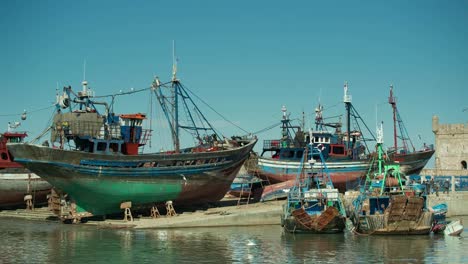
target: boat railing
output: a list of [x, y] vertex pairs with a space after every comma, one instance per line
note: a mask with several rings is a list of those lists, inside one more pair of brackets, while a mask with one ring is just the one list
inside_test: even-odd
[[280, 142], [281, 144], [281, 140], [264, 140], [263, 144], [263, 148], [266, 149], [279, 149], [281, 147]]
[[152, 130], [150, 129], [142, 129], [142, 136], [140, 142], [141, 145], [145, 145], [151, 137], [152, 133]]
[[88, 121], [63, 121], [60, 125], [56, 127], [58, 133], [62, 133], [66, 137], [70, 138], [75, 137], [89, 137], [103, 139], [121, 139], [120, 126], [118, 125], [111, 125], [106, 128], [102, 122]]

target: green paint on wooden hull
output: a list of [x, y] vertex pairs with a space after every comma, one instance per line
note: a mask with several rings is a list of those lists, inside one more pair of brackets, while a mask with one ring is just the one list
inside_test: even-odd
[[79, 201], [78, 206], [84, 210], [96, 215], [104, 215], [119, 212], [120, 208], [120, 203], [130, 201], [136, 205], [153, 204], [156, 202], [164, 202], [170, 200], [175, 200], [181, 192], [182, 188], [180, 184], [170, 183], [145, 182], [123, 181], [82, 178], [71, 182], [62, 178], [55, 178], [52, 184], [60, 189], [67, 190], [70, 197]]
[[120, 207], [121, 202], [132, 202], [132, 209], [150, 207], [156, 204], [163, 204], [170, 200], [176, 205], [199, 204], [218, 201], [225, 195], [234, 179], [256, 142], [254, 140], [245, 145], [218, 151], [169, 154], [164, 153], [137, 155], [109, 155], [63, 150], [28, 144], [12, 144], [11, 149], [19, 163], [42, 177], [58, 189], [68, 194], [78, 207], [94, 215], [102, 215], [118, 213], [123, 211]]

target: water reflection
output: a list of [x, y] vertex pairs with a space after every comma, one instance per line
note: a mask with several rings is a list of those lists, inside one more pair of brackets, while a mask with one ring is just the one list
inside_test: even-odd
[[[126, 230], [99, 229], [93, 226], [75, 225], [65, 225], [57, 223], [0, 219], [0, 238], [2, 242], [0, 249], [0, 263], [78, 263], [93, 262], [118, 263], [149, 262], [166, 263], [195, 262], [224, 263], [351, 263], [418, 263], [422, 262], [435, 263], [468, 263], [468, 254], [467, 229], [461, 237], [427, 236], [357, 236], [350, 233], [326, 235], [298, 234], [295, 235], [283, 232], [280, 226], [175, 229], [171, 230]], [[468, 224], [468, 216], [463, 221]]]

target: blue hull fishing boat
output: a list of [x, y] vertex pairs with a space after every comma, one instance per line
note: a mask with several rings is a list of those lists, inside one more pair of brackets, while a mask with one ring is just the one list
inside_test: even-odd
[[[343, 232], [346, 226], [346, 214], [340, 196], [338, 189], [334, 188], [322, 155], [318, 153], [321, 158], [320, 162], [325, 169], [325, 173], [315, 173], [309, 174], [303, 169], [298, 174], [294, 186], [290, 191], [286, 202], [283, 206], [283, 214], [281, 220], [282, 227], [288, 232], [295, 233], [314, 233], [318, 234], [335, 233]], [[304, 161], [307, 155], [309, 149], [314, 150], [310, 145], [305, 149], [303, 159], [301, 163], [302, 169], [308, 160]]]
[[[357, 123], [360, 121], [365, 125], [361, 118], [351, 103], [351, 97], [348, 93], [348, 87], [345, 83], [344, 92], [344, 101], [346, 108], [347, 131], [341, 131], [341, 122], [335, 123], [324, 123], [322, 115], [323, 106], [319, 106], [316, 110], [316, 130], [306, 131], [299, 126], [292, 125], [286, 107], [283, 106], [282, 110], [283, 114], [281, 122], [281, 139], [269, 140], [264, 141], [262, 154], [258, 157], [258, 166], [251, 168], [251, 172], [268, 182], [272, 184], [295, 180], [297, 174], [302, 170], [301, 165], [301, 161], [305, 146], [311, 142], [312, 146], [321, 153], [327, 164], [331, 180], [334, 186], [341, 192], [351, 189], [355, 189], [369, 168], [369, 158], [366, 153], [370, 152], [365, 142], [372, 139], [364, 139], [360, 130], [351, 130], [351, 117], [355, 118]], [[320, 163], [308, 164], [304, 169], [310, 173], [313, 171], [323, 171], [325, 167]], [[320, 159], [318, 153], [309, 153], [308, 159]], [[336, 130], [332, 132], [328, 131], [327, 126]]]

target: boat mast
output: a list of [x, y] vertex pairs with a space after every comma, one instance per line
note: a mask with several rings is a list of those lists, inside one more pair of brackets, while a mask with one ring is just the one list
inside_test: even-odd
[[[78, 93], [79, 97], [81, 98], [78, 98], [84, 102], [81, 104], [80, 105], [80, 110], [87, 110], [89, 106], [88, 88], [88, 84], [86, 80], [86, 61], [84, 61], [83, 68], [83, 74], [82, 89], [81, 93]], [[83, 108], [83, 105], [85, 109], [81, 109]]]
[[324, 130], [323, 123], [323, 116], [322, 114], [323, 106], [319, 103], [318, 107], [315, 110], [315, 118], [316, 130], [322, 131]]
[[382, 175], [383, 159], [383, 151], [382, 147], [383, 143], [383, 121], [380, 125], [380, 127], [377, 127], [377, 135], [378, 161], [378, 175]]
[[392, 107], [393, 113], [393, 123], [394, 144], [394, 148], [396, 152], [398, 148], [397, 137], [397, 112], [396, 103], [396, 99], [393, 95], [393, 85], [390, 85], [390, 90], [389, 103]]
[[351, 110], [351, 95], [348, 95], [348, 84], [349, 83], [345, 82], [344, 87], [344, 100], [346, 111], [347, 132], [347, 139], [346, 148], [346, 152], [349, 157], [350, 153], [350, 150], [349, 152], [351, 140], [350, 130], [351, 130], [350, 126], [351, 126], [350, 122]]
[[[402, 148], [405, 154], [409, 151], [413, 151], [414, 152], [415, 150], [414, 146], [409, 136], [403, 121], [399, 113], [398, 109], [396, 105], [396, 100], [394, 96], [393, 95], [393, 85], [391, 85], [390, 88], [390, 93], [389, 102], [392, 106], [394, 118], [394, 142], [395, 151], [397, 151], [397, 139], [400, 138], [402, 142]], [[398, 124], [398, 126], [400, 133], [401, 134], [397, 135], [396, 124]], [[411, 150], [409, 150], [411, 145]]]
[[173, 60], [172, 81], [172, 91], [171, 89], [173, 101], [172, 106], [172, 126], [174, 149], [177, 154], [180, 150], [179, 127], [178, 121], [178, 95], [177, 97], [178, 91], [178, 81], [176, 76], [177, 72], [177, 61], [175, 57], [175, 42], [173, 39]]
[[282, 122], [282, 135], [281, 142], [283, 146], [284, 147], [289, 146], [290, 143], [288, 130], [289, 118], [287, 114], [287, 110], [286, 106], [283, 105], [281, 109], [281, 110], [283, 114], [281, 122]]

